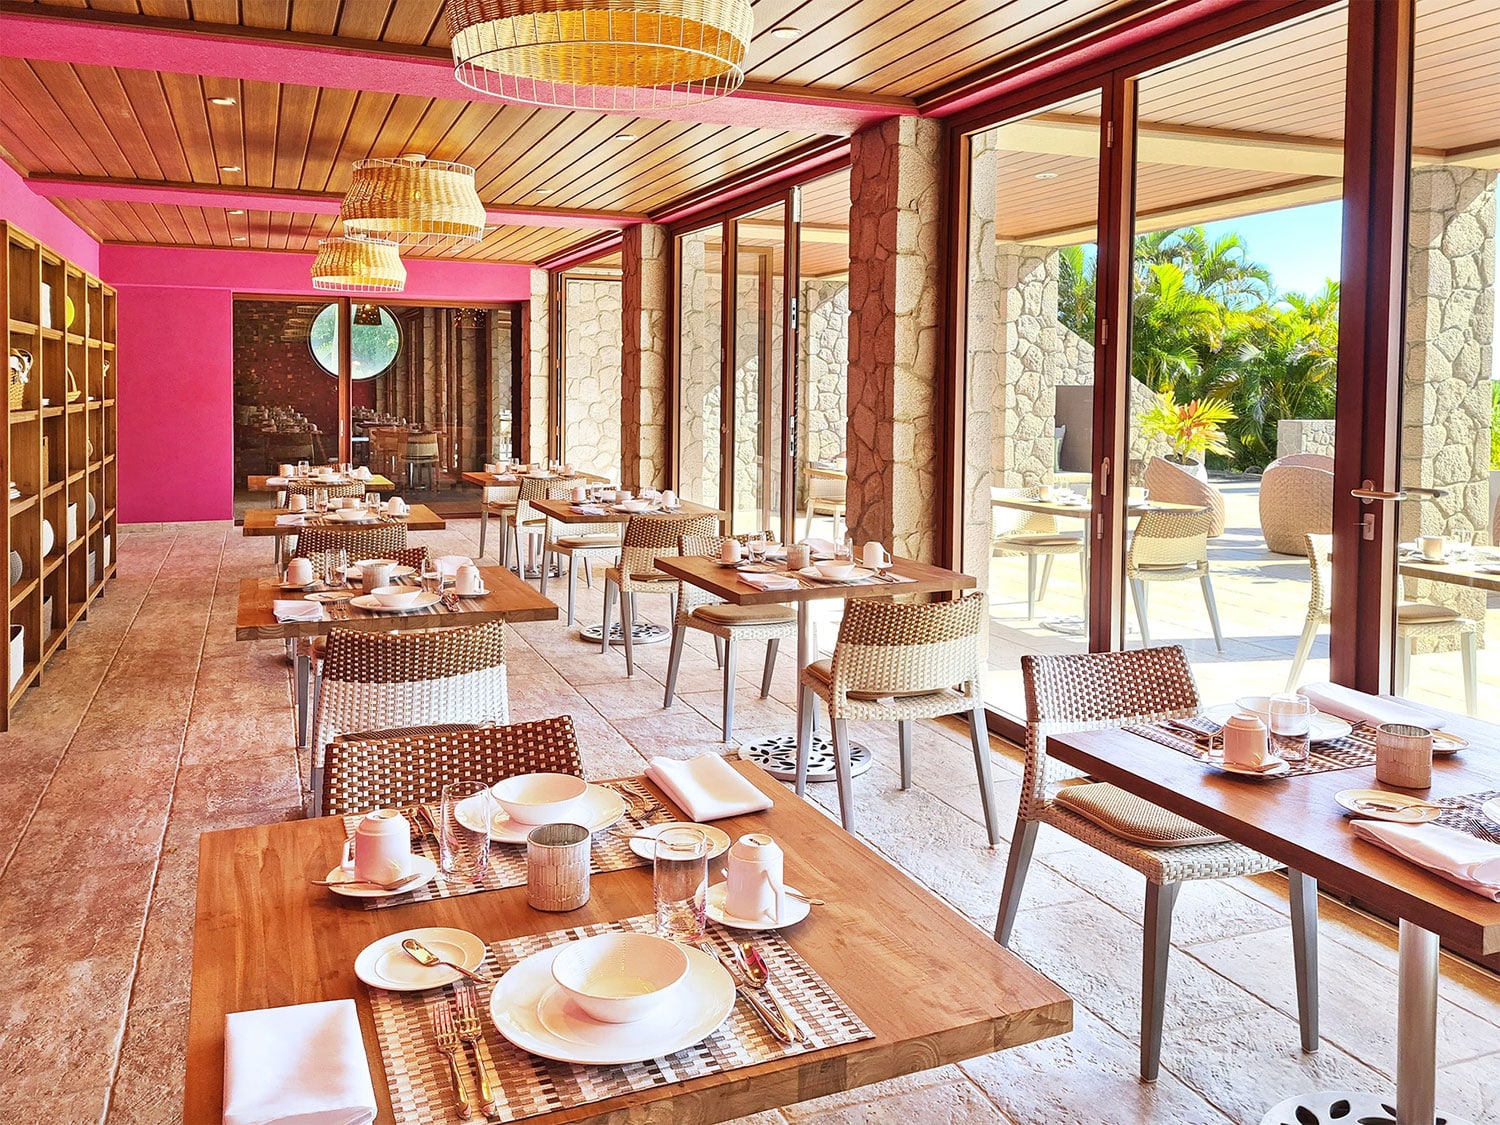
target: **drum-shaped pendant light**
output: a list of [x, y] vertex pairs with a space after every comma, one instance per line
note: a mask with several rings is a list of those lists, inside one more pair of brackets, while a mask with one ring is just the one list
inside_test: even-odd
[[312, 270], [312, 285], [314, 289], [343, 293], [382, 293], [403, 291], [407, 275], [396, 244], [391, 241], [337, 237], [321, 240]]
[[484, 238], [486, 217], [475, 187], [474, 169], [467, 165], [429, 160], [422, 154], [405, 154], [396, 158], [372, 158], [355, 163], [352, 181], [342, 202], [340, 213], [346, 235], [384, 239], [407, 245], [421, 245], [455, 240], [476, 242]]
[[456, 77], [464, 86], [509, 100], [554, 107], [612, 112], [672, 107], [710, 100], [732, 93], [744, 80], [742, 65], [753, 29], [750, 0], [447, 0], [447, 13]]

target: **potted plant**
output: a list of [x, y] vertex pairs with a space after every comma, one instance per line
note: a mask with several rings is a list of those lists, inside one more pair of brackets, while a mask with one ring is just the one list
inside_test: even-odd
[[1226, 444], [1223, 424], [1235, 419], [1236, 415], [1227, 402], [1213, 399], [1195, 399], [1185, 403], [1177, 403], [1164, 393], [1140, 419], [1141, 432], [1148, 438], [1161, 435], [1171, 447], [1167, 460], [1184, 468], [1206, 481], [1206, 469], [1203, 463], [1206, 452], [1227, 455], [1231, 452]]

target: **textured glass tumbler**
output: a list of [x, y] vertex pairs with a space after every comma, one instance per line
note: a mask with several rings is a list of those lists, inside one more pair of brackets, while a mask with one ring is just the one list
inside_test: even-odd
[[1304, 762], [1309, 758], [1312, 705], [1306, 696], [1293, 693], [1278, 693], [1269, 697], [1269, 723], [1270, 747], [1272, 754], [1290, 762]]
[[481, 881], [487, 873], [489, 864], [489, 827], [493, 811], [493, 798], [486, 783], [464, 780], [443, 785], [441, 796], [440, 868], [444, 874], [456, 880]]
[[527, 900], [533, 908], [545, 911], [568, 911], [583, 906], [590, 898], [591, 832], [584, 826], [567, 822], [537, 826], [527, 836]]
[[655, 839], [653, 885], [656, 931], [659, 937], [687, 944], [693, 944], [703, 939], [706, 925], [707, 861], [710, 848], [707, 834], [697, 828], [674, 828], [661, 831]]

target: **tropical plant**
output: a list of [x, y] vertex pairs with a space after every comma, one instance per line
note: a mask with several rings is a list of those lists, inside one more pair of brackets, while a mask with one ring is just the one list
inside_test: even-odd
[[1159, 435], [1165, 438], [1171, 447], [1174, 459], [1182, 463], [1200, 461], [1208, 451], [1225, 456], [1230, 453], [1223, 425], [1235, 419], [1235, 413], [1228, 403], [1221, 400], [1192, 400], [1186, 403], [1178, 403], [1173, 400], [1169, 389], [1167, 393], [1159, 394], [1155, 403], [1138, 419], [1142, 434], [1148, 438]]

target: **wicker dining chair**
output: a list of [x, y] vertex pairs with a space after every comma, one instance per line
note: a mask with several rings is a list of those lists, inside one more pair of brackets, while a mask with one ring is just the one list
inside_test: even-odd
[[407, 548], [407, 525], [399, 522], [364, 526], [339, 527], [325, 526], [306, 527], [299, 530], [292, 557], [310, 557], [314, 552], [325, 551], [347, 550], [351, 561], [369, 558], [394, 558], [397, 552]]
[[[1055, 557], [1062, 555], [1075, 555], [1079, 561], [1080, 589], [1087, 592], [1087, 560], [1081, 531], [1061, 532], [1055, 516], [992, 505], [994, 523], [991, 550], [992, 557], [1025, 556], [1027, 563], [1027, 621], [1034, 619], [1036, 603], [1045, 598]], [[1040, 498], [1040, 488], [991, 488], [991, 500], [1012, 499], [1036, 500]], [[1039, 588], [1037, 580], [1037, 560], [1043, 559]], [[1087, 515], [1087, 509], [1080, 509], [1080, 515]]]
[[510, 520], [515, 513], [520, 488], [519, 484], [504, 484], [484, 487], [480, 511], [479, 557], [484, 557], [488, 525], [492, 516], [500, 522], [498, 561], [502, 567], [508, 565], [508, 529]]
[[533, 477], [523, 477], [520, 483], [515, 509], [505, 518], [502, 535], [507, 535], [515, 552], [514, 569], [518, 575], [525, 576], [525, 554], [522, 549], [521, 535], [543, 537], [547, 520], [545, 514], [533, 506], [532, 501], [549, 498], [552, 489], [560, 489], [563, 497], [568, 496], [573, 488], [583, 483], [582, 479], [545, 479]]
[[302, 495], [310, 498], [318, 491], [324, 491], [331, 498], [362, 498], [366, 492], [365, 482], [356, 481], [352, 482], [327, 484], [305, 483], [290, 483], [281, 490], [287, 495]]
[[811, 536], [813, 519], [820, 514], [832, 517], [832, 540], [841, 541], [841, 527], [844, 521], [847, 505], [847, 479], [837, 479], [821, 476], [809, 476], [806, 481], [808, 486], [804, 530], [804, 536]]
[[[577, 582], [577, 563], [582, 562], [586, 584], [592, 589], [591, 561], [596, 555], [612, 562], [617, 560], [621, 544], [620, 524], [612, 522], [577, 524], [567, 524], [549, 517], [545, 521], [539, 590], [544, 597], [554, 558], [565, 555], [568, 559], [568, 599], [566, 625], [574, 625]], [[555, 484], [547, 490], [547, 499], [568, 500], [574, 484]]]
[[581, 756], [571, 716], [566, 715], [510, 725], [464, 728], [439, 726], [381, 733], [380, 737], [340, 738], [328, 745], [323, 780], [322, 805], [323, 815], [344, 815], [377, 809], [439, 802], [444, 784], [469, 778], [492, 784], [519, 774], [542, 772], [583, 776]]
[[318, 691], [310, 776], [315, 815], [321, 815], [325, 748], [342, 733], [437, 723], [507, 723], [509, 717], [503, 622], [492, 622], [476, 626], [396, 633], [334, 629], [329, 634]]
[[[723, 740], [729, 742], [732, 736], [737, 665], [736, 641], [766, 641], [766, 651], [760, 698], [769, 696], [780, 640], [796, 636], [796, 612], [786, 605], [735, 605], [727, 603], [692, 583], [682, 582], [679, 587], [663, 707], [670, 708], [673, 704], [686, 634], [689, 629], [698, 629], [714, 637], [717, 649], [722, 648], [720, 662], [723, 669]], [[718, 557], [727, 537], [711, 536], [681, 536], [679, 544], [680, 555]], [[742, 543], [751, 536], [734, 536]]]
[[[1027, 715], [1026, 756], [1023, 784], [995, 932], [996, 941], [1008, 947], [1040, 825], [1048, 825], [1140, 872], [1146, 879], [1140, 1058], [1140, 1076], [1149, 1082], [1158, 1076], [1172, 912], [1183, 881], [1228, 878], [1276, 870], [1281, 864], [1108, 783], [1090, 781], [1046, 753], [1050, 735], [1192, 716], [1200, 705], [1194, 678], [1181, 645], [1148, 649], [1052, 656], [1022, 655]], [[1297, 992], [1303, 1051], [1318, 1050], [1316, 881], [1288, 868]]]
[[1209, 571], [1207, 541], [1212, 533], [1214, 515], [1210, 512], [1147, 511], [1142, 516], [1129, 544], [1126, 560], [1126, 572], [1144, 647], [1151, 645], [1147, 616], [1147, 588], [1149, 583], [1198, 580], [1218, 651], [1223, 652], [1223, 637]]
[[[838, 795], [843, 826], [853, 832], [854, 816], [847, 721], [897, 721], [902, 791], [910, 788], [913, 720], [963, 713], [967, 715], [990, 845], [1000, 842], [981, 679], [981, 632], [987, 621], [986, 595], [975, 592], [957, 600], [926, 603], [899, 603], [866, 598], [847, 601], [832, 659], [815, 661], [801, 672], [801, 687], [825, 701], [831, 721]], [[800, 793], [806, 777], [806, 748], [799, 746], [797, 786]]]
[[678, 556], [680, 540], [686, 536], [712, 536], [717, 530], [717, 517], [705, 516], [686, 518], [643, 514], [630, 517], [623, 534], [619, 563], [607, 570], [605, 576], [601, 654], [608, 654], [611, 642], [611, 611], [613, 597], [619, 596], [627, 675], [633, 676], [633, 631], [636, 621], [636, 596], [640, 593], [664, 593], [668, 595], [675, 621], [678, 580], [655, 569], [657, 558]]

